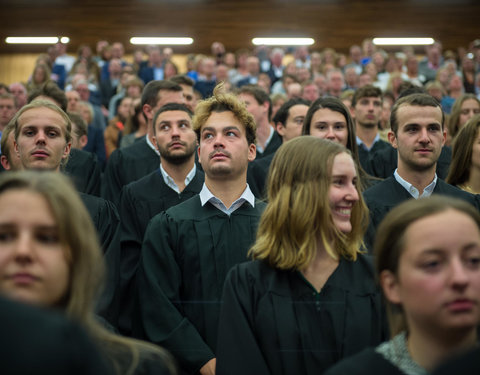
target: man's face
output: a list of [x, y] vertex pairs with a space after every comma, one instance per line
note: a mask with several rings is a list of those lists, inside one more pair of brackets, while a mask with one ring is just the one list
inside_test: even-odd
[[189, 115], [185, 112], [180, 110], [162, 112], [156, 119], [154, 143], [160, 153], [162, 160], [175, 164], [182, 164], [190, 160], [194, 154], [197, 142], [196, 134], [192, 128], [191, 119]]
[[249, 161], [254, 161], [256, 154], [256, 148], [254, 144], [248, 144], [244, 125], [229, 111], [219, 113], [213, 112], [202, 127], [200, 133], [200, 144], [198, 149], [199, 159], [207, 178], [212, 180], [217, 179], [226, 180], [224, 179], [234, 180], [240, 178], [245, 178], [248, 164]]
[[65, 94], [67, 98], [67, 111], [70, 112], [77, 112], [78, 110], [77, 105], [80, 100], [80, 96], [78, 92], [76, 91], [67, 91]]
[[343, 76], [341, 72], [332, 72], [329, 78], [328, 85], [329, 90], [335, 91], [339, 91], [342, 89], [344, 82]]
[[414, 106], [405, 104], [399, 107], [396, 114], [398, 122], [397, 136], [392, 132], [389, 133], [389, 139], [393, 147], [398, 150], [398, 168], [408, 171], [416, 171], [420, 172], [434, 168], [439, 157], [446, 138], [446, 133], [442, 128], [442, 112], [439, 107], [425, 106]]
[[3, 129], [9, 122], [12, 119], [16, 112], [15, 102], [14, 99], [8, 98], [3, 98], [5, 99], [0, 99], [0, 129]]
[[379, 122], [382, 110], [382, 102], [381, 98], [377, 97], [363, 97], [358, 100], [354, 108], [353, 116], [354, 116], [357, 125], [364, 127], [372, 128], [377, 126]]
[[240, 93], [238, 96], [240, 100], [244, 102], [248, 111], [252, 114], [257, 124], [262, 123], [268, 116], [268, 103], [259, 104], [253, 95], [246, 93]]
[[65, 140], [66, 126], [64, 120], [60, 114], [50, 108], [42, 107], [29, 109], [18, 118], [18, 124], [20, 131], [17, 139], [14, 144], [16, 152], [19, 156], [24, 169], [34, 169], [59, 170], [60, 165], [62, 160], [68, 157], [72, 145]]
[[27, 91], [25, 87], [19, 83], [14, 83], [9, 86], [9, 88], [11, 92], [16, 98], [18, 106], [19, 109], [27, 103]]
[[288, 116], [285, 124], [277, 123], [277, 129], [278, 133], [282, 136], [283, 142], [285, 142], [301, 135], [303, 124], [303, 122], [309, 107], [303, 104], [298, 104], [293, 106], [289, 109]]
[[194, 92], [193, 87], [185, 84], [179, 84], [182, 88], [182, 92], [184, 100], [184, 104], [193, 112], [194, 112], [197, 104], [197, 100], [195, 95]]
[[78, 84], [75, 88], [75, 92], [76, 90], [79, 94], [82, 101], [89, 101], [90, 93], [89, 89], [87, 84], [80, 83], [82, 84]]
[[311, 84], [305, 85], [303, 88], [302, 94], [302, 98], [308, 100], [312, 102], [319, 98], [319, 90], [317, 86], [313, 83]]

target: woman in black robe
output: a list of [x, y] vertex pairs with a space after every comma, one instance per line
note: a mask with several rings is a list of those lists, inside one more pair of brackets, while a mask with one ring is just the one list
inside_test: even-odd
[[369, 214], [359, 191], [357, 169], [349, 151], [340, 144], [309, 136], [294, 138], [280, 147], [273, 159], [268, 178], [268, 203], [260, 222], [256, 242], [249, 252], [254, 261], [238, 265], [231, 270], [225, 282], [217, 348], [217, 374], [320, 374], [332, 364], [369, 346], [376, 346], [386, 338], [380, 294], [375, 286], [370, 259], [360, 253], [360, 247]]
[[374, 348], [369, 348], [341, 362], [326, 372], [326, 375], [365, 375], [369, 374], [388, 375], [402, 374], [413, 375], [426, 375], [432, 373], [436, 367], [449, 358], [478, 346], [478, 325], [480, 321], [480, 215], [474, 208], [465, 202], [448, 197], [433, 196], [425, 199], [408, 201], [398, 206], [389, 213], [379, 227], [375, 248], [377, 275], [388, 303], [387, 309], [392, 339]]

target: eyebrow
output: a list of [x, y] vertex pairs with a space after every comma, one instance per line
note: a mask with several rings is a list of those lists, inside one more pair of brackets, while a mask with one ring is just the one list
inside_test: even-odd
[[[235, 126], [227, 126], [219, 130], [225, 132], [226, 131], [235, 130], [240, 131], [239, 127]], [[201, 132], [209, 131], [216, 132], [217, 130], [215, 128], [211, 127], [204, 127]]]

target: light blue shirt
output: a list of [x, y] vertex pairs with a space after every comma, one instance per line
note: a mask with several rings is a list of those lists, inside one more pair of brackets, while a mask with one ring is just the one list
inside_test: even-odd
[[420, 196], [420, 194], [417, 188], [416, 188], [411, 184], [400, 176], [397, 171], [399, 169], [395, 169], [394, 176], [397, 182], [405, 188], [413, 198], [417, 199], [419, 198], [423, 198], [431, 196], [436, 185], [437, 181], [437, 175], [435, 174], [433, 181], [426, 187], [425, 187], [423, 192]]
[[247, 183], [246, 187], [241, 196], [237, 200], [236, 199], [228, 209], [221, 200], [213, 195], [206, 185], [205, 182], [199, 195], [200, 197], [202, 208], [208, 201], [217, 208], [229, 216], [236, 210], [241, 207], [244, 202], [248, 202], [253, 208], [255, 205], [255, 198]]
[[144, 137], [146, 137], [146, 142], [149, 147], [153, 150], [154, 150], [156, 154], [160, 156], [160, 154], [156, 147], [153, 144], [150, 140], [148, 136], [148, 134]]
[[378, 142], [380, 139], [380, 135], [377, 133], [376, 137], [375, 137], [371, 147], [370, 148], [366, 146], [366, 145], [357, 135], [356, 138], [356, 142], [359, 147], [362, 147], [368, 151], [369, 151], [372, 149], [376, 142]]
[[[163, 177], [163, 179], [166, 185], [179, 194], [181, 193], [180, 189], [179, 188], [173, 179], [168, 174], [164, 169], [162, 165], [160, 163], [160, 170]], [[186, 187], [192, 180], [195, 176], [196, 171], [196, 167], [195, 163], [193, 167], [191, 170], [187, 175], [184, 182]]]
[[265, 143], [265, 147], [264, 148], [257, 144], [256, 147], [257, 152], [263, 153], [272, 139], [275, 131], [274, 130], [274, 129], [271, 125], [270, 128], [270, 134], [268, 138]]

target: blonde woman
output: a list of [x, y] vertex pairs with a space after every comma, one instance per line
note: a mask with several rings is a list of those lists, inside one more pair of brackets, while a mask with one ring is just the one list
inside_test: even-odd
[[356, 182], [358, 173], [349, 150], [337, 143], [304, 135], [289, 141], [280, 147], [271, 164], [268, 180], [268, 204], [260, 221], [256, 242], [249, 252], [254, 261], [238, 265], [231, 270], [225, 283], [217, 349], [217, 374], [320, 374], [334, 363], [367, 347], [380, 343], [384, 337], [383, 317], [380, 296], [373, 280], [373, 272], [368, 258], [359, 253], [368, 214]]

